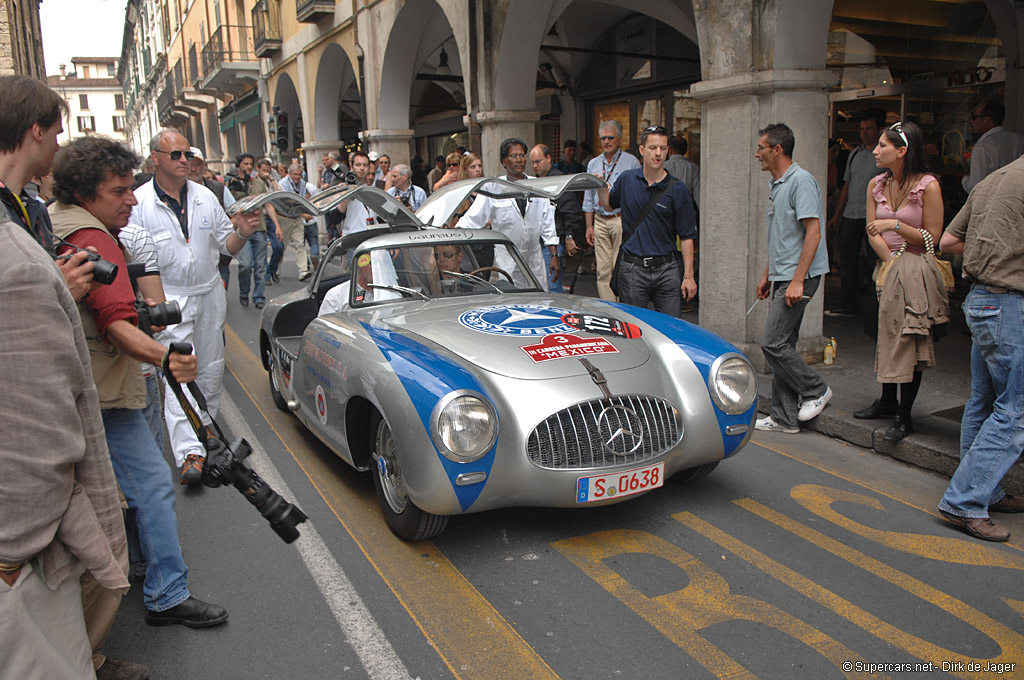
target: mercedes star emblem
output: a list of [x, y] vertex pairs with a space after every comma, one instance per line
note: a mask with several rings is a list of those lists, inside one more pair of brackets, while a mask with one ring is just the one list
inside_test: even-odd
[[599, 415], [597, 421], [602, 437], [607, 433], [608, 437], [603, 444], [605, 451], [617, 456], [625, 456], [634, 452], [643, 445], [643, 427], [641, 419], [633, 410], [621, 405], [613, 405], [603, 409]]

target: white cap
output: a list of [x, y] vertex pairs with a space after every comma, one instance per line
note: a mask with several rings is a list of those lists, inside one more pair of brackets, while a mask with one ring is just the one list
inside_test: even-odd
[[371, 151], [368, 155], [369, 160], [373, 162], [374, 162], [378, 161], [379, 155], [376, 151]]
[[201, 160], [205, 160], [201, 150], [195, 147], [191, 147], [190, 150], [195, 158]]

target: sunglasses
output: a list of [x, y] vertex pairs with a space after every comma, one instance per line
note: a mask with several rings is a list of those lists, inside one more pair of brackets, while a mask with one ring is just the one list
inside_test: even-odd
[[461, 164], [459, 163], [448, 163], [447, 166], [450, 167], [457, 167]]
[[169, 152], [161, 150], [155, 150], [159, 153], [164, 153], [168, 154], [171, 160], [175, 161], [179, 161], [184, 154], [185, 159], [190, 161], [196, 156], [192, 151], [188, 151], [174, 150]]
[[602, 141], [609, 141], [614, 140], [620, 138], [617, 136], [601, 136], [600, 139]]
[[437, 256], [443, 259], [452, 259], [458, 256], [458, 251], [437, 251]]
[[646, 136], [650, 134], [667, 135], [667, 131], [665, 127], [658, 125], [653, 125], [646, 128], [642, 131], [642, 135]]
[[909, 146], [908, 139], [903, 130], [901, 122], [895, 122], [889, 129], [896, 132], [902, 140], [905, 146]]

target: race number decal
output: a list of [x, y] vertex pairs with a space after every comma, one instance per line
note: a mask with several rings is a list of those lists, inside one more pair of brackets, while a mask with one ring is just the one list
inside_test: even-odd
[[573, 328], [592, 333], [617, 337], [625, 339], [636, 339], [641, 337], [642, 333], [640, 326], [613, 318], [577, 313], [570, 313], [562, 317], [562, 322]]

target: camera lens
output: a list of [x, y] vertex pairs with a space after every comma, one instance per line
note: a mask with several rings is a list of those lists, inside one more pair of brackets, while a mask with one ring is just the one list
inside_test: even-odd
[[90, 253], [88, 259], [94, 263], [93, 280], [100, 284], [107, 285], [113, 283], [116, 278], [119, 266], [103, 259], [95, 253]]
[[180, 323], [182, 319], [179, 305], [175, 300], [154, 305], [156, 306], [149, 308], [150, 319], [150, 323], [155, 326], [168, 326]]

